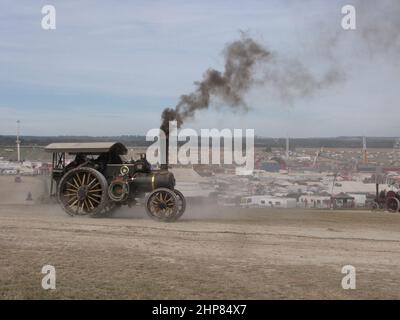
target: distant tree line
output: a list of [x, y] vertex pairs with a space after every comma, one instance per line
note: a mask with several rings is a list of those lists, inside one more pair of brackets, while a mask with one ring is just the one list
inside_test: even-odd
[[[289, 143], [290, 149], [299, 148], [322, 148], [320, 147], [329, 148], [362, 148], [362, 137], [337, 137], [321, 138], [315, 137], [317, 138], [290, 138]], [[367, 148], [392, 148], [396, 142], [398, 138], [390, 137], [367, 137]], [[286, 138], [277, 138], [279, 139], [258, 137], [255, 140], [255, 145], [259, 147], [264, 147], [268, 149], [275, 148], [286, 148]]]
[[[153, 143], [145, 140], [145, 136], [137, 135], [125, 135], [123, 136], [99, 136], [95, 137], [91, 136], [25, 136], [21, 137], [22, 145], [37, 146], [44, 146], [56, 142], [89, 142], [112, 141], [117, 141], [129, 146], [147, 146]], [[338, 137], [320, 138], [290, 138], [290, 149], [299, 148], [362, 148], [362, 137]], [[277, 138], [255, 137], [255, 147], [263, 147], [267, 150], [274, 148], [286, 148], [286, 138]], [[399, 138], [392, 137], [367, 137], [367, 147], [372, 148], [393, 148]], [[16, 142], [16, 136], [0, 136], [0, 146], [13, 146]]]
[[[28, 145], [45, 146], [51, 143], [62, 142], [110, 142], [117, 141], [125, 144], [131, 146], [146, 146], [152, 143], [146, 141], [144, 136], [115, 136], [111, 137], [107, 136], [99, 136], [95, 137], [91, 136], [24, 136], [20, 137], [22, 145]], [[16, 144], [16, 136], [0, 136], [0, 145], [5, 146], [11, 146]]]

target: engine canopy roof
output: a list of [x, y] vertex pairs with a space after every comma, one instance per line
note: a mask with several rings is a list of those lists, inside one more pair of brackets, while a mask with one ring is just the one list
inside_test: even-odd
[[64, 152], [70, 154], [76, 154], [80, 153], [85, 154], [98, 154], [110, 152], [114, 152], [119, 155], [123, 155], [127, 154], [128, 150], [122, 143], [116, 142], [90, 142], [86, 143], [52, 143], [45, 147], [45, 151], [55, 153], [60, 153]]

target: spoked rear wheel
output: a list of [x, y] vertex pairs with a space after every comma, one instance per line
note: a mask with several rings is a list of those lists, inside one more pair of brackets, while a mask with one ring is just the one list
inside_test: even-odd
[[178, 200], [176, 195], [174, 191], [166, 188], [159, 188], [150, 193], [147, 197], [145, 202], [146, 204], [146, 210], [149, 216], [154, 219], [160, 221], [167, 222], [171, 222], [177, 220], [178, 208]]
[[68, 172], [61, 180], [58, 187], [58, 200], [59, 202], [67, 213], [72, 216], [83, 215], [95, 216], [100, 214], [108, 203], [107, 186], [107, 182], [104, 176], [98, 171], [92, 168], [77, 168]]

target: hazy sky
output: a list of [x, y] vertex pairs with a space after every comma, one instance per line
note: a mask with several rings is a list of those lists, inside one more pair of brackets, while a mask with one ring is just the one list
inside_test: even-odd
[[[317, 76], [335, 67], [342, 75], [344, 79], [320, 90], [310, 97], [295, 99], [289, 104], [282, 101], [266, 87], [258, 87], [245, 96], [251, 111], [232, 114], [230, 110], [217, 102], [185, 126], [197, 128], [254, 128], [256, 135], [271, 136], [324, 136], [359, 135], [400, 136], [400, 58], [399, 1], [281, 1], [167, 1], [31, 1], [0, 0], [0, 134], [14, 134], [16, 120], [21, 119], [23, 135], [108, 135], [141, 134], [160, 125], [160, 113], [167, 106], [174, 107], [182, 94], [190, 93], [194, 89], [193, 82], [200, 79], [208, 68], [223, 69], [224, 60], [221, 53], [226, 44], [240, 38], [240, 30], [244, 31], [279, 57], [299, 62]], [[346, 4], [354, 4], [357, 10], [357, 30], [346, 31], [341, 28], [341, 7]], [[41, 28], [42, 5], [51, 4], [56, 8], [57, 30], [46, 31]]]

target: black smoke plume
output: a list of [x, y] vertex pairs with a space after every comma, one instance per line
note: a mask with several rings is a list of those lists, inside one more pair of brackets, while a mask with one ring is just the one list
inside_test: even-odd
[[163, 111], [161, 128], [167, 133], [168, 122], [172, 120], [176, 120], [179, 127], [186, 119], [194, 117], [196, 110], [208, 109], [212, 97], [216, 97], [230, 107], [248, 109], [244, 100], [244, 94], [251, 88], [254, 83], [253, 68], [257, 63], [263, 62], [267, 62], [271, 53], [253, 40], [244, 34], [241, 39], [228, 45], [223, 52], [225, 60], [225, 70], [222, 72], [212, 69], [208, 69], [203, 76], [203, 81], [195, 82], [196, 90], [188, 95], [182, 95], [175, 109], [168, 108]]
[[227, 45], [223, 53], [225, 61], [223, 72], [209, 68], [204, 74], [202, 80], [194, 83], [196, 87], [195, 91], [189, 94], [181, 96], [179, 102], [174, 109], [168, 108], [163, 111], [161, 129], [168, 134], [168, 127], [169, 121], [176, 120], [179, 128], [185, 120], [195, 117], [196, 111], [208, 109], [212, 98], [218, 99], [225, 105], [234, 110], [240, 109], [245, 111], [249, 109], [245, 101], [245, 96], [252, 88], [265, 86], [274, 91], [281, 100], [291, 103], [295, 97], [311, 95], [315, 91], [333, 83], [340, 79], [340, 72], [333, 70], [324, 75], [322, 79], [316, 79], [312, 73], [299, 61], [286, 60], [282, 59], [244, 33], [240, 39]]

